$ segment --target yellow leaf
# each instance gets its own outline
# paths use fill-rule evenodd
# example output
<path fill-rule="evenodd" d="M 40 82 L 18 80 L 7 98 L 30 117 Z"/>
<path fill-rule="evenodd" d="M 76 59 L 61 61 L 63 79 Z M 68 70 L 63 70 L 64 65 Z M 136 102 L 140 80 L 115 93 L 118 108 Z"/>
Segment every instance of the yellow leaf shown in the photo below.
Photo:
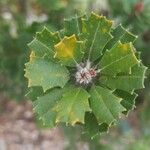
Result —
<path fill-rule="evenodd" d="M 55 57 L 61 59 L 61 58 L 65 58 L 66 60 L 66 58 L 70 59 L 68 58 L 73 58 L 74 56 L 75 51 L 77 44 L 77 40 L 75 35 L 71 35 L 73 36 L 67 37 L 65 36 L 63 40 L 54 46 L 56 51 Z"/>
<path fill-rule="evenodd" d="M 30 62 L 34 62 L 33 61 L 36 56 L 35 57 L 35 52 L 31 51 L 30 56 Z"/>

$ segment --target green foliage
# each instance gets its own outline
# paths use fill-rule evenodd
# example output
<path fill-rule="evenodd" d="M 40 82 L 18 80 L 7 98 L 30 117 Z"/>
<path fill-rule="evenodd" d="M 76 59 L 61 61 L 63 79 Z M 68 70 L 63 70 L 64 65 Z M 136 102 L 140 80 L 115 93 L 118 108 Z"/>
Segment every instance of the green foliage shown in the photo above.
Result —
<path fill-rule="evenodd" d="M 127 146 L 127 150 L 148 150 L 149 148 L 150 142 L 150 138 L 146 136 L 141 138 L 140 138 L 135 141 L 131 144 Z"/>
<path fill-rule="evenodd" d="M 55 45 L 55 57 L 59 59 L 61 64 L 63 64 L 67 66 L 76 66 L 76 63 L 80 63 L 82 61 L 83 53 L 82 49 L 83 47 L 83 42 L 79 41 L 78 42 L 75 36 L 75 35 L 73 35 L 69 37 L 64 37 L 62 40 L 62 41 Z"/>
<path fill-rule="evenodd" d="M 53 52 L 54 46 L 54 45 L 60 41 L 60 39 L 58 35 L 58 33 L 55 33 L 49 32 L 47 28 L 44 28 L 42 32 L 38 32 L 36 35 L 35 39 L 30 43 L 28 44 L 29 48 L 33 50 L 36 56 L 37 55 L 41 57 L 45 55 L 45 54 L 49 56 L 49 57 L 53 56 L 54 50 Z M 54 57 L 50 58 L 53 59 L 53 58 Z"/>
<path fill-rule="evenodd" d="M 52 0 L 49 2 L 46 0 L 40 1 L 42 0 L 2 0 L 0 3 L 0 34 L 0 76 L 0 91 L 6 96 L 19 101 L 24 100 L 24 95 L 26 92 L 26 84 L 24 76 L 23 77 L 24 72 L 23 67 L 24 69 L 24 63 L 28 61 L 29 50 L 26 43 L 29 43 L 32 39 L 34 33 L 41 30 L 45 26 L 51 30 L 58 29 L 62 27 L 63 19 L 64 17 L 75 13 L 75 8 L 77 13 L 80 9 L 78 6 L 80 6 L 82 10 L 84 3 L 77 6 L 78 3 L 77 1 L 73 0 L 66 1 L 62 0 Z M 29 44 L 31 49 L 40 52 L 41 48 L 43 52 L 45 46 L 45 50 L 50 49 L 54 42 L 49 40 L 46 44 L 46 37 L 43 42 L 41 35 L 37 33 L 36 40 Z M 44 38 L 47 35 L 56 37 L 55 42 L 58 43 L 60 39 L 57 35 L 57 32 L 54 36 L 52 31 L 50 35 L 46 28 L 43 30 Z M 37 40 L 42 42 L 37 45 Z M 47 20 L 43 20 L 44 17 Z"/>
<path fill-rule="evenodd" d="M 150 12 L 149 14 L 150 8 L 150 1 L 148 0 L 125 0 L 127 1 L 121 0 L 109 0 L 109 5 L 111 6 L 110 13 L 111 11 L 110 15 L 114 17 L 118 17 L 123 24 L 124 25 L 132 28 L 132 30 L 138 33 L 141 33 L 141 31 L 147 31 L 149 29 L 150 23 L 150 19 L 149 21 L 150 16 Z M 118 7 L 119 6 L 123 9 L 118 9 Z"/>
<path fill-rule="evenodd" d="M 132 45 L 131 43 L 125 44 L 120 43 L 122 42 L 118 42 L 108 51 L 106 51 L 101 60 L 99 64 L 100 69 L 102 74 L 116 75 L 121 72 L 124 72 L 131 73 L 131 67 L 138 63 L 138 61 L 135 56 Z M 123 64 L 125 65 L 122 65 Z"/>
<path fill-rule="evenodd" d="M 89 58 L 89 54 L 90 55 L 90 59 L 93 61 L 100 57 L 102 54 L 103 49 L 106 44 L 112 37 L 110 33 L 110 30 L 112 25 L 112 21 L 106 19 L 105 17 L 96 15 L 93 12 L 90 17 L 87 19 L 82 19 L 82 32 L 81 30 L 82 36 L 82 40 L 86 40 L 84 52 L 85 52 L 85 57 Z"/>
<path fill-rule="evenodd" d="M 54 109 L 57 113 L 56 123 L 62 122 L 66 122 L 68 124 L 75 125 L 77 123 L 83 123 L 84 125 L 84 115 L 86 111 L 91 111 L 91 108 L 90 110 L 88 99 L 90 96 L 87 91 L 79 87 L 75 87 L 67 85 L 67 86 L 64 92 L 62 97 Z"/>
<path fill-rule="evenodd" d="M 93 138 L 97 136 L 99 134 L 105 132 L 107 132 L 109 126 L 107 126 L 109 125 L 105 123 L 101 123 L 99 124 L 97 119 L 94 114 L 95 113 L 87 112 L 86 111 L 85 118 L 84 133 L 85 133 L 91 137 Z M 102 118 L 104 116 L 103 114 Z"/>
<path fill-rule="evenodd" d="M 18 100 L 22 98 L 25 92 L 25 81 L 23 76 L 24 72 L 22 68 L 23 68 L 25 62 L 28 54 L 28 49 L 26 45 L 26 43 L 30 41 L 31 39 L 32 31 L 27 30 L 26 31 L 24 27 L 18 29 L 19 34 L 18 37 L 14 37 L 10 32 L 11 25 L 7 22 L 2 18 L 0 17 L 1 22 L 0 25 L 0 34 L 1 32 L 0 39 L 0 64 L 0 83 L 1 81 L 0 89 L 1 93 L 3 91 L 5 94 L 6 95 L 10 96 L 13 100 L 13 98 Z M 18 20 L 18 24 L 20 27 L 21 21 L 21 20 Z"/>
<path fill-rule="evenodd" d="M 30 80 L 28 85 L 29 87 L 34 86 L 42 86 L 44 91 L 44 92 L 49 89 L 59 86 L 60 87 L 64 87 L 64 86 L 67 82 L 69 78 L 69 73 L 67 69 L 59 64 L 56 64 L 48 60 L 43 58 L 39 58 L 35 57 L 36 58 L 32 58 L 28 64 L 26 64 L 26 72 L 25 76 Z"/>
<path fill-rule="evenodd" d="M 126 114 L 131 110 L 135 108 L 135 100 L 137 96 L 137 94 L 135 93 L 129 93 L 125 91 L 121 90 L 117 89 L 119 90 L 117 90 L 113 93 L 117 95 L 117 96 L 122 98 L 124 100 L 121 101 L 121 105 L 122 104 L 125 109 L 126 107 L 126 111 L 122 112 Z"/>
<path fill-rule="evenodd" d="M 100 81 L 104 84 L 108 86 L 110 88 L 116 90 L 114 89 L 119 89 L 129 92 L 133 92 L 135 90 L 139 89 L 144 88 L 144 76 L 146 69 L 146 67 L 140 65 L 136 65 L 131 68 L 131 73 L 117 74 L 119 75 L 113 76 L 107 76 L 100 78 Z"/>
<path fill-rule="evenodd" d="M 112 94 L 112 91 L 109 90 L 105 88 L 103 88 L 99 86 L 93 86 L 90 91 L 90 96 L 91 94 L 90 101 L 91 108 L 93 112 L 97 119 L 99 125 L 100 124 L 105 123 L 109 125 L 113 123 L 114 122 L 116 118 L 118 118 L 121 113 L 121 112 L 125 111 L 125 109 L 120 103 L 121 99 Z"/>
<path fill-rule="evenodd" d="M 58 10 L 63 8 L 67 5 L 67 1 L 59 0 L 51 0 L 50 4 L 47 0 L 44 0 L 40 1 L 42 0 L 37 0 L 37 5 L 38 3 L 41 7 L 46 8 L 44 9 L 48 11 L 53 10 Z"/>
<path fill-rule="evenodd" d="M 48 125 L 50 127 L 54 127 L 56 123 L 55 121 L 56 119 L 56 113 L 57 112 L 53 111 L 53 107 L 55 106 L 57 101 L 61 98 L 63 93 L 62 89 L 52 89 L 51 92 L 46 94 L 42 96 L 39 96 L 37 100 L 33 102 L 34 110 L 34 111 L 38 113 L 38 114 L 41 118 L 44 124 L 44 125 Z"/>
<path fill-rule="evenodd" d="M 37 94 L 38 98 L 35 100 L 36 93 L 35 89 L 29 92 L 30 97 L 33 97 L 34 102 L 33 103 L 35 111 L 47 126 L 53 127 L 59 123 L 65 123 L 71 125 L 79 124 L 85 128 L 86 133 L 89 133 L 92 138 L 99 133 L 106 131 L 123 113 L 125 114 L 130 110 L 134 108 L 134 102 L 136 95 L 133 90 L 144 88 L 143 82 L 144 82 L 146 68 L 141 62 L 137 56 L 136 51 L 132 43 L 135 39 L 135 36 L 121 26 L 120 26 L 115 29 L 111 28 L 112 22 L 104 17 L 93 13 L 88 17 L 77 17 L 66 22 L 71 25 L 76 29 L 74 34 L 69 25 L 65 25 L 65 29 L 52 33 L 45 28 L 41 33 L 37 33 L 33 41 L 28 45 L 31 49 L 30 61 L 26 64 L 25 75 L 28 79 L 28 87 L 37 86 L 41 86 L 44 91 L 41 96 Z M 81 68 L 81 77 L 87 73 L 84 83 L 80 82 L 76 76 L 80 73 Z M 96 71 L 96 77 L 92 78 L 91 71 Z M 89 74 L 92 79 L 88 82 Z M 121 29 L 121 33 L 115 31 Z M 91 68 L 91 62 L 95 69 Z M 66 32 L 68 36 L 62 35 Z M 109 48 L 105 49 L 106 44 Z M 82 43 L 82 47 L 78 46 Z"/>

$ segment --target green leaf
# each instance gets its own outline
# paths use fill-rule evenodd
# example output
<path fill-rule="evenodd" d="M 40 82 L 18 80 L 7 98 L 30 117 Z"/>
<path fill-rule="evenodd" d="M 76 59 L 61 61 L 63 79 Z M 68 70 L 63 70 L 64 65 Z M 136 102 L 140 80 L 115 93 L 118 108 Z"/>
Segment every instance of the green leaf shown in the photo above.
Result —
<path fill-rule="evenodd" d="M 63 66 L 59 65 L 61 64 L 54 63 L 46 59 L 42 58 L 34 58 L 33 60 L 26 64 L 25 75 L 25 77 L 27 77 L 29 81 L 28 83 L 28 87 L 35 86 L 42 86 L 43 90 L 45 91 L 54 87 L 58 87 L 56 86 L 62 87 L 66 84 L 69 79 L 69 73 L 67 69 Z"/>
<path fill-rule="evenodd" d="M 113 93 L 124 100 L 121 101 L 121 104 L 124 105 L 122 106 L 126 108 L 126 111 L 122 112 L 127 115 L 129 111 L 134 109 L 135 107 L 135 100 L 137 96 L 137 94 L 136 93 L 132 93 L 132 94 L 121 90 L 117 90 Z"/>
<path fill-rule="evenodd" d="M 132 42 L 133 43 L 137 38 L 138 37 L 134 35 L 130 32 L 124 28 L 122 27 L 124 26 L 121 25 L 117 26 L 114 30 L 113 29 L 111 33 L 113 37 L 107 44 L 104 49 L 110 49 L 119 41 L 121 41 L 121 43 L 124 43 L 122 44 Z"/>
<path fill-rule="evenodd" d="M 55 108 L 55 110 L 57 113 L 56 122 L 64 122 L 68 123 L 72 125 L 75 125 L 77 123 L 84 123 L 84 116 L 86 111 L 90 111 L 91 109 L 90 110 L 88 99 L 90 95 L 82 88 L 73 86 L 68 86 L 66 90 L 63 95 L 62 99 L 60 100 Z"/>
<path fill-rule="evenodd" d="M 98 122 L 94 114 L 90 112 L 86 112 L 85 115 L 85 124 L 84 126 L 85 134 L 87 134 L 92 138 L 93 138 L 99 134 L 103 133 L 101 132 L 106 132 L 108 129 L 108 125 L 106 123 L 98 124 Z"/>
<path fill-rule="evenodd" d="M 78 42 L 75 35 L 71 35 L 73 36 L 67 37 L 65 35 L 64 39 L 63 39 L 58 43 L 55 45 L 56 54 L 55 52 L 55 58 L 58 58 L 59 59 L 61 64 L 63 64 L 67 66 L 76 66 L 78 62 L 79 64 L 81 61 L 83 56 L 83 52 L 81 51 L 83 46 L 84 46 L 83 42 L 79 41 Z"/>
<path fill-rule="evenodd" d="M 135 90 L 139 89 L 144 88 L 144 82 L 146 67 L 141 64 L 138 64 L 134 66 L 131 69 L 131 73 L 127 73 L 119 74 L 115 76 L 102 76 L 100 77 L 100 81 L 103 85 L 104 84 L 110 88 L 114 90 L 114 89 L 118 89 L 123 90 L 129 92 L 133 92 Z"/>
<path fill-rule="evenodd" d="M 59 32 L 55 32 L 53 33 L 49 31 L 45 26 L 43 30 L 41 31 L 43 32 L 38 32 L 36 33 L 36 37 L 34 37 L 50 49 L 52 49 L 54 52 L 54 45 L 60 41 Z"/>
<path fill-rule="evenodd" d="M 121 99 L 121 98 L 116 97 L 112 92 L 114 92 L 104 88 L 103 88 L 99 86 L 95 86 L 93 85 L 90 91 L 90 96 L 91 94 L 90 101 L 90 105 L 92 110 L 94 114 L 97 119 L 99 125 L 100 124 L 105 123 L 109 125 L 113 123 L 119 116 L 120 118 L 121 113 L 126 110 L 125 109 L 120 103 Z"/>
<path fill-rule="evenodd" d="M 90 60 L 93 61 L 100 57 L 102 54 L 103 49 L 108 42 L 112 37 L 110 33 L 110 30 L 112 25 L 112 21 L 108 20 L 103 16 L 99 16 L 93 13 L 92 13 L 90 17 L 87 19 L 82 19 L 82 39 L 86 41 L 85 45 L 85 49 L 84 51 L 87 59 L 88 58 L 90 57 Z"/>
<path fill-rule="evenodd" d="M 138 61 L 134 53 L 133 48 L 131 43 L 122 44 L 121 42 L 117 42 L 110 50 L 106 51 L 99 64 L 99 67 L 101 71 L 101 74 L 114 75 L 121 72 L 127 72 L 129 73 L 131 69 L 131 67 L 138 63 Z"/>
<path fill-rule="evenodd" d="M 35 101 L 37 98 L 38 97 L 44 94 L 42 87 L 34 86 L 36 87 L 31 87 L 29 91 L 26 95 L 26 97 L 33 101 Z"/>
<path fill-rule="evenodd" d="M 36 35 L 36 36 L 32 42 L 28 44 L 29 48 L 34 52 L 36 56 L 41 57 L 46 56 L 44 55 L 48 55 L 48 57 L 52 60 L 54 60 L 54 45 L 60 41 L 59 35 L 58 32 L 53 33 L 51 32 L 45 27 L 42 32 L 38 32 Z"/>
<path fill-rule="evenodd" d="M 80 36 L 82 27 L 82 18 L 85 18 L 85 16 L 80 16 L 82 17 L 75 16 L 77 17 L 74 17 L 70 19 L 65 19 L 64 22 L 64 33 L 66 36 L 70 36 L 74 34 L 76 35 L 76 37 Z"/>
<path fill-rule="evenodd" d="M 54 52 L 42 43 L 36 39 L 35 39 L 30 43 L 28 45 L 29 47 L 35 54 L 36 55 L 40 57 L 43 57 L 46 53 L 46 55 L 50 56 L 51 60 L 53 58 L 54 54 Z"/>
<path fill-rule="evenodd" d="M 53 109 L 58 101 L 61 99 L 63 92 L 63 90 L 61 89 L 53 89 L 51 90 L 46 94 L 37 98 L 37 100 L 33 102 L 33 107 L 35 108 L 33 108 L 35 112 L 36 113 L 38 114 L 44 125 L 45 126 L 49 126 L 51 128 L 55 126 L 56 124 L 56 113 Z"/>

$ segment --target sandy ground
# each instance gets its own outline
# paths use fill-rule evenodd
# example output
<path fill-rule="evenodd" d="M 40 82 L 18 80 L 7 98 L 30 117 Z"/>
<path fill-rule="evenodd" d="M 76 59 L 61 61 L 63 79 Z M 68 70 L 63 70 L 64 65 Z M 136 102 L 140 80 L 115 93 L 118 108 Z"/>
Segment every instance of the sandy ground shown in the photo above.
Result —
<path fill-rule="evenodd" d="M 0 150 L 63 150 L 65 142 L 62 131 L 58 128 L 56 128 L 52 130 L 46 130 L 48 129 L 40 130 L 36 128 L 35 122 L 33 118 L 32 107 L 31 103 L 29 102 L 18 104 L 16 102 L 12 101 L 8 101 L 1 97 L 0 102 L 0 130 Z"/>

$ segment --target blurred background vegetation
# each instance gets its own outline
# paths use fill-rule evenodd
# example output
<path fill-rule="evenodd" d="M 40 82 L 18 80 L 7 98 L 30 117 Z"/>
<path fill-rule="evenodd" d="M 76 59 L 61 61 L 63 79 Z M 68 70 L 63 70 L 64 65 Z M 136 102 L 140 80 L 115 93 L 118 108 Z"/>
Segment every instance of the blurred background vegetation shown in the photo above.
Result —
<path fill-rule="evenodd" d="M 150 0 L 0 0 L 0 95 L 6 97 L 8 101 L 17 101 L 17 103 L 23 103 L 27 100 L 24 96 L 26 93 L 27 82 L 23 75 L 24 73 L 24 63 L 28 61 L 28 57 L 30 51 L 27 46 L 27 43 L 31 41 L 36 32 L 41 30 L 44 25 L 52 31 L 55 31 L 62 28 L 64 18 L 70 18 L 75 15 L 79 15 L 93 11 L 99 14 L 102 14 L 115 21 L 114 27 L 121 23 L 126 28 L 138 36 L 135 46 L 140 53 L 141 51 L 141 58 L 144 64 L 148 67 L 150 67 Z M 136 101 L 137 108 L 129 115 L 128 119 L 125 118 L 118 122 L 118 127 L 113 128 L 109 134 L 105 134 L 98 137 L 91 141 L 89 138 L 81 134 L 80 129 L 77 127 L 73 129 L 71 128 L 60 127 L 64 132 L 65 137 L 69 142 L 65 149 L 72 150 L 77 150 L 76 145 L 78 141 L 87 143 L 90 150 L 149 150 L 150 148 L 150 71 L 148 68 L 147 74 L 147 78 L 145 81 L 145 88 L 146 89 L 139 91 L 139 96 Z M 40 121 L 36 121 L 38 127 L 42 127 Z M 3 105 L 1 105 L 0 109 L 2 109 Z"/>

